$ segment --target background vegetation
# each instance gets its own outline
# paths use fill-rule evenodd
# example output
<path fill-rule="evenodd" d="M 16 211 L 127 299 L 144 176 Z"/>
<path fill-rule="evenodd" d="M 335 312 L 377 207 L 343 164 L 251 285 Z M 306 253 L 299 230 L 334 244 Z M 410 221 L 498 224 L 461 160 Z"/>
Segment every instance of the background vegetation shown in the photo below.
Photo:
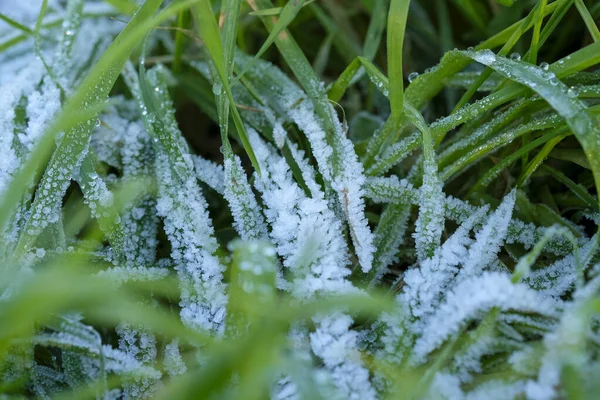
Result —
<path fill-rule="evenodd" d="M 303 1 L 237 0 L 125 1 L 46 0 L 0 3 L 0 340 L 0 398 L 294 398 L 595 399 L 600 368 L 597 188 L 600 184 L 600 70 L 600 2 L 579 0 L 335 0 Z"/>

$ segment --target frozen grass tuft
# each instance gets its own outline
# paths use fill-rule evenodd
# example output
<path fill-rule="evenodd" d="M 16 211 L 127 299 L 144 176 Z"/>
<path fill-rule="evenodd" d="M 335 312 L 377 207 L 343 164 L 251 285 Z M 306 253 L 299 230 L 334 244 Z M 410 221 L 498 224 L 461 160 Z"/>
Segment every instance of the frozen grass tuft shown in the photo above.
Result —
<path fill-rule="evenodd" d="M 495 2 L 423 0 L 287 2 L 223 0 L 137 1 L 41 0 L 0 4 L 0 398 L 185 399 L 189 398 L 298 399 L 595 399 L 599 389 L 600 256 L 598 249 L 600 166 L 600 30 L 600 6 L 591 0 L 499 0 Z"/>

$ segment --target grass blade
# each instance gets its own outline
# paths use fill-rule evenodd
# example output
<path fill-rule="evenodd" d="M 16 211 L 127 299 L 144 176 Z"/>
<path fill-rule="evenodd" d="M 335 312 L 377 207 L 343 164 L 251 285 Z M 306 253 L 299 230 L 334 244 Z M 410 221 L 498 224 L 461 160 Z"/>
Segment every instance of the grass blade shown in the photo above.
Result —
<path fill-rule="evenodd" d="M 401 123 L 403 112 L 404 92 L 402 55 L 405 31 L 410 1 L 411 0 L 391 0 L 388 17 L 387 34 L 388 71 L 389 83 L 389 97 L 391 109 L 391 116 L 394 127 L 398 127 Z"/>

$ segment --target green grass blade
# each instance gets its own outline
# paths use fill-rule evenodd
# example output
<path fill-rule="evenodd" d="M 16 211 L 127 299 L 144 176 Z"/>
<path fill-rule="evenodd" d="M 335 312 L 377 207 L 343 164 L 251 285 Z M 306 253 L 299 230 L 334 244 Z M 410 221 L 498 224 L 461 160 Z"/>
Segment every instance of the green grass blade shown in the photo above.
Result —
<path fill-rule="evenodd" d="M 573 193 L 587 204 L 587 206 L 593 209 L 597 212 L 599 208 L 598 205 L 598 200 L 593 196 L 581 185 L 573 181 L 561 172 L 549 166 L 545 165 L 544 164 L 543 169 L 551 174 L 557 180 L 562 183 L 570 189 Z"/>
<path fill-rule="evenodd" d="M 178 15 L 177 24 L 177 30 L 175 33 L 175 39 L 174 58 L 172 66 L 173 73 L 178 73 L 181 69 L 182 59 L 185 41 L 185 36 L 183 31 L 185 22 L 185 11 L 181 11 Z"/>
<path fill-rule="evenodd" d="M 391 0 L 387 24 L 387 54 L 389 86 L 389 96 L 391 111 L 391 116 L 394 126 L 397 127 L 401 124 L 403 113 L 404 92 L 402 55 L 405 31 L 410 1 L 411 0 Z"/>
<path fill-rule="evenodd" d="M 423 174 L 423 183 L 419 191 L 420 200 L 419 203 L 419 216 L 416 223 L 415 232 L 415 245 L 417 252 L 418 261 L 422 261 L 433 256 L 435 252 L 440 246 L 442 233 L 445 219 L 442 207 L 444 203 L 444 195 L 442 191 L 442 186 L 438 173 L 438 169 L 435 158 L 435 145 L 429 128 L 422 116 L 417 110 L 407 105 L 407 116 L 421 133 L 422 137 L 424 173 Z"/>
<path fill-rule="evenodd" d="M 255 170 L 260 174 L 260 169 L 247 135 L 246 129 L 235 104 L 228 77 L 224 51 L 220 36 L 218 27 L 214 17 L 211 4 L 208 0 L 201 0 L 197 2 L 195 9 L 199 22 L 199 31 L 201 36 L 214 64 L 216 70 L 221 84 L 229 100 L 229 107 L 239 136 L 245 150 Z"/>
<path fill-rule="evenodd" d="M 11 18 L 7 16 L 2 13 L 0 13 L 0 19 L 12 27 L 23 32 L 28 35 L 34 35 L 34 31 L 33 31 L 29 28 L 27 26 L 23 25 Z"/>
<path fill-rule="evenodd" d="M 542 13 L 540 11 L 543 7 L 543 2 L 538 2 L 534 8 L 521 23 L 517 29 L 503 46 L 497 54 L 501 56 L 506 56 L 525 32 L 531 27 L 535 16 Z M 476 92 L 479 87 L 488 79 L 492 72 L 491 68 L 486 68 L 477 80 L 461 98 L 454 108 L 454 112 L 465 105 Z"/>
<path fill-rule="evenodd" d="M 597 156 L 600 152 L 600 128 L 597 117 L 591 113 L 587 106 L 580 99 L 571 97 L 568 93 L 568 88 L 556 78 L 536 67 L 530 66 L 515 60 L 511 60 L 494 55 L 491 51 L 481 51 L 479 52 L 465 52 L 469 57 L 492 68 L 508 78 L 514 81 L 527 86 L 546 100 L 567 123 L 584 149 L 593 171 L 596 186 L 600 191 L 600 160 Z M 600 55 L 596 55 L 591 59 L 581 59 L 580 62 L 594 62 Z M 589 48 L 595 45 L 590 45 Z"/>
<path fill-rule="evenodd" d="M 131 0 L 103 0 L 114 7 L 121 13 L 127 15 L 132 15 L 137 10 L 138 6 Z"/>
<path fill-rule="evenodd" d="M 375 0 L 375 5 L 371 15 L 371 18 L 363 46 L 362 55 L 367 59 L 372 61 L 377 53 L 385 27 L 387 8 L 388 10 L 388 0 Z"/>
<path fill-rule="evenodd" d="M 539 43 L 541 26 L 543 21 L 544 12 L 547 5 L 547 0 L 540 0 L 539 5 L 534 17 L 534 25 L 531 42 L 530 49 L 528 53 L 527 61 L 532 64 L 536 64 L 539 47 Z"/>
<path fill-rule="evenodd" d="M 557 145 L 566 137 L 566 135 L 562 135 L 554 138 L 545 143 L 541 150 L 537 153 L 535 157 L 528 163 L 519 177 L 516 182 L 516 186 L 522 186 L 544 162 L 548 155 L 554 148 Z"/>
<path fill-rule="evenodd" d="M 480 177 L 469 193 L 472 193 L 481 191 L 500 175 L 503 170 L 517 161 L 520 157 L 557 136 L 564 135 L 567 129 L 566 127 L 546 134 L 533 141 L 527 143 L 527 144 L 503 159 L 497 164 Z"/>
<path fill-rule="evenodd" d="M 284 6 L 272 29 L 271 29 L 267 38 L 255 55 L 253 59 L 237 77 L 235 81 L 231 84 L 234 84 L 243 77 L 246 72 L 251 68 L 257 59 L 261 57 L 264 53 L 274 42 L 276 37 L 279 35 L 285 36 L 286 35 L 285 31 L 287 27 L 293 20 L 304 5 L 305 0 L 291 0 Z"/>
<path fill-rule="evenodd" d="M 574 0 L 575 5 L 581 16 L 594 42 L 600 41 L 600 31 L 593 17 L 591 16 L 589 11 L 582 0 Z"/>

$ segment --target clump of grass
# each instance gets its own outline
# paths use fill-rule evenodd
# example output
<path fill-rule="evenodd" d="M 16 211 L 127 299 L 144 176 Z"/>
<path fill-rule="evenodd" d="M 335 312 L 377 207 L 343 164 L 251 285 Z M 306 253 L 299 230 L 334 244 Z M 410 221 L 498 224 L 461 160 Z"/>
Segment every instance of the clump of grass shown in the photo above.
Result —
<path fill-rule="evenodd" d="M 0 4 L 0 175 L 0 395 L 4 398 L 229 398 L 592 399 L 597 394 L 599 290 L 598 222 L 600 175 L 599 79 L 600 39 L 598 5 L 581 0 L 531 0 L 490 2 L 431 0 L 285 2 L 224 0 L 128 1 L 43 0 L 7 8 Z"/>

